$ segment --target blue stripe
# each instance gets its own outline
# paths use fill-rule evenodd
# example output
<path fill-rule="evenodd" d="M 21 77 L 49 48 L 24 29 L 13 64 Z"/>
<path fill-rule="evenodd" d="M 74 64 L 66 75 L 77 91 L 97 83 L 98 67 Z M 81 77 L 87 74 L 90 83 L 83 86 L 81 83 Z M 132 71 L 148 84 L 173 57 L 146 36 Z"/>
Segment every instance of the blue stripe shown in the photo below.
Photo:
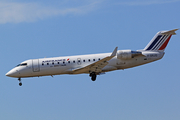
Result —
<path fill-rule="evenodd" d="M 158 35 L 157 37 L 153 42 L 146 50 L 151 50 L 153 47 L 158 41 L 162 36 L 163 35 Z"/>
<path fill-rule="evenodd" d="M 160 43 L 157 47 L 158 50 L 161 46 L 162 46 L 169 36 L 170 35 L 166 35 L 165 37 Z"/>
<path fill-rule="evenodd" d="M 164 35 L 161 39 L 161 41 L 160 39 L 152 50 L 155 50 L 156 48 L 159 44 L 164 38 L 166 35 Z"/>

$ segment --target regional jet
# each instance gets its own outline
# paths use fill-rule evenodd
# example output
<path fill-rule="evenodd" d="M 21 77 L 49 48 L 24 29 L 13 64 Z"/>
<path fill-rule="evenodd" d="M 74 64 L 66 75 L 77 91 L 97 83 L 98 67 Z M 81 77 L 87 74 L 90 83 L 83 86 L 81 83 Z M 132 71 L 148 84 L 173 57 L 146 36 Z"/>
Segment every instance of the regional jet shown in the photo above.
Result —
<path fill-rule="evenodd" d="M 133 51 L 131 50 L 120 50 L 116 47 L 112 53 L 93 54 L 85 55 L 69 56 L 61 57 L 45 58 L 33 59 L 27 60 L 19 64 L 14 68 L 7 73 L 6 72 L 6 76 L 17 78 L 18 78 L 19 82 L 19 86 L 22 86 L 21 78 L 31 77 L 50 76 L 65 74 L 89 74 L 89 77 L 90 75 L 92 81 L 95 81 L 97 76 L 106 72 L 125 69 L 134 67 L 152 62 L 156 61 L 160 59 L 164 56 L 165 52 L 164 51 L 171 37 L 171 36 L 176 34 L 175 31 L 179 29 L 172 29 L 174 30 L 165 31 L 161 31 L 157 33 L 147 45 L 144 49 L 140 50 Z"/>

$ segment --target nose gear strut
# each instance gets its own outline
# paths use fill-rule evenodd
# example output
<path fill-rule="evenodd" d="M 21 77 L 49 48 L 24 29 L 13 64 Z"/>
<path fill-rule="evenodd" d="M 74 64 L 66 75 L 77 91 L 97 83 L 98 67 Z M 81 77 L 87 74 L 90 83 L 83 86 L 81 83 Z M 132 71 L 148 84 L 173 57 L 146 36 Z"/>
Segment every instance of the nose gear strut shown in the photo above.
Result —
<path fill-rule="evenodd" d="M 18 78 L 19 82 L 19 86 L 22 86 L 21 78 Z"/>

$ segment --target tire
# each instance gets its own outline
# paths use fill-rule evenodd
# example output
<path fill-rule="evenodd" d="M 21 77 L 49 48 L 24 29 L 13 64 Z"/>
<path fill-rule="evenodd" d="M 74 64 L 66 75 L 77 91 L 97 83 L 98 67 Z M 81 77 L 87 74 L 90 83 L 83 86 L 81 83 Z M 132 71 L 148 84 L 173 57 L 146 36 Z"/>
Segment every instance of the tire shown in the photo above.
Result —
<path fill-rule="evenodd" d="M 19 83 L 19 86 L 22 86 L 22 83 Z"/>
<path fill-rule="evenodd" d="M 92 81 L 95 81 L 96 80 L 96 76 L 98 75 L 94 74 L 93 74 L 91 78 Z"/>

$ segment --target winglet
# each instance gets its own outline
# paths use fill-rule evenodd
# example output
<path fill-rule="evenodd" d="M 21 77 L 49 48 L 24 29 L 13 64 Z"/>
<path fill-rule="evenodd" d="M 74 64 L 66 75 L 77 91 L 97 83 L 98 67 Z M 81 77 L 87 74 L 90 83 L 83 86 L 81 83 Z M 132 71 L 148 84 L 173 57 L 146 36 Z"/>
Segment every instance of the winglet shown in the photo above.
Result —
<path fill-rule="evenodd" d="M 118 47 L 116 47 L 111 55 L 112 57 L 116 56 L 117 51 Z"/>

